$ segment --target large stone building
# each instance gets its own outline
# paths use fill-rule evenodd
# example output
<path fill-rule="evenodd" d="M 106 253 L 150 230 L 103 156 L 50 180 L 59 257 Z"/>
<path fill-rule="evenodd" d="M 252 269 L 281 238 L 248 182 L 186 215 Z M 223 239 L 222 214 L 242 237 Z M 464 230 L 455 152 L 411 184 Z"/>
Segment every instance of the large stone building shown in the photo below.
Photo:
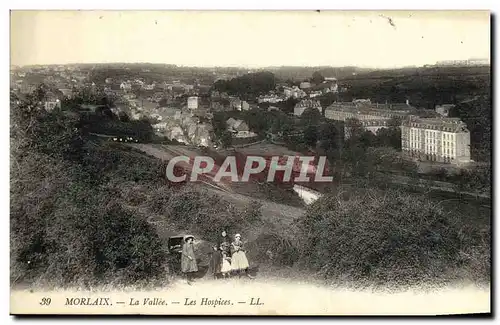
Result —
<path fill-rule="evenodd" d="M 470 134 L 465 123 L 457 118 L 420 118 L 412 116 L 403 122 L 402 129 L 402 151 L 409 156 L 422 160 L 442 162 L 454 164 L 458 165 L 470 162 Z"/>
<path fill-rule="evenodd" d="M 408 116 L 411 112 L 411 108 L 409 105 L 408 107 L 400 105 L 395 106 L 388 104 L 359 104 L 355 102 L 342 102 L 338 103 L 334 103 L 325 109 L 325 118 L 340 121 L 345 121 L 353 118 L 361 121 L 368 120 L 372 121 L 377 120 L 389 120 L 395 117 L 403 118 Z"/>

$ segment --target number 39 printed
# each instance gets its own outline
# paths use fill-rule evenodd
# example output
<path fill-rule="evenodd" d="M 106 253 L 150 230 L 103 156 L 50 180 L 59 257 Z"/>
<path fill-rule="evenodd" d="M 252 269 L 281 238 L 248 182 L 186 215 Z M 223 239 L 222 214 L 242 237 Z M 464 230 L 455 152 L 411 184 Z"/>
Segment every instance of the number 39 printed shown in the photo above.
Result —
<path fill-rule="evenodd" d="M 43 306 L 44 305 L 48 306 L 49 305 L 51 304 L 51 298 L 44 298 L 46 297 L 42 298 L 39 304 Z"/>

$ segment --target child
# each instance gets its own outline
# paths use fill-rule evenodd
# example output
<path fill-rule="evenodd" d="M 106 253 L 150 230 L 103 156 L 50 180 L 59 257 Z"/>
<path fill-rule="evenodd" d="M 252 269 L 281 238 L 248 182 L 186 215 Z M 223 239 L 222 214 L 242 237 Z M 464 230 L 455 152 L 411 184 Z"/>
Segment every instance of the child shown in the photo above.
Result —
<path fill-rule="evenodd" d="M 222 262 L 221 271 L 223 278 L 229 277 L 231 271 L 231 267 L 230 262 L 231 258 L 229 257 L 225 251 L 221 250 L 222 252 Z"/>

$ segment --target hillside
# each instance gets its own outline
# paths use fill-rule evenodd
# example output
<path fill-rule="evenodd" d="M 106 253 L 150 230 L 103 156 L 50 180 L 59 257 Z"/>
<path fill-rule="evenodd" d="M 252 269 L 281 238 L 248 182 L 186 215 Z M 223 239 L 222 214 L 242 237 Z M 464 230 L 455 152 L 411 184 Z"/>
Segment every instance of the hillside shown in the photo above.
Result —
<path fill-rule="evenodd" d="M 433 195 L 413 193 L 400 189 L 380 188 L 366 182 L 356 182 L 349 188 L 341 184 L 307 208 L 303 209 L 263 199 L 248 193 L 240 194 L 241 188 L 187 183 L 183 185 L 166 182 L 164 175 L 169 150 L 148 143 L 134 148 L 111 142 L 104 142 L 89 136 L 86 125 L 93 121 L 78 115 L 37 109 L 39 100 L 35 94 L 11 108 L 11 282 L 13 286 L 130 286 L 163 286 L 175 276 L 166 243 L 169 236 L 188 232 L 207 242 L 216 242 L 223 229 L 231 236 L 239 232 L 246 238 L 250 264 L 263 269 L 271 266 L 280 270 L 288 269 L 313 275 L 324 283 L 356 283 L 362 286 L 377 286 L 440 285 L 466 281 L 482 284 L 490 283 L 490 220 L 487 212 L 444 209 Z M 200 259 L 207 259 L 206 253 L 198 252 Z"/>

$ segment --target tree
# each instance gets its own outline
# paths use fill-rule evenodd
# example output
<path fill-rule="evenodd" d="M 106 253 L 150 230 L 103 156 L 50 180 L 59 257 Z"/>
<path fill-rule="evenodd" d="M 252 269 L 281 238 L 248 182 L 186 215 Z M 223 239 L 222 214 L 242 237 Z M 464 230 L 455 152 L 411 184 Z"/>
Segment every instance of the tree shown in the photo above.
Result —
<path fill-rule="evenodd" d="M 388 128 L 382 128 L 378 130 L 377 129 L 376 138 L 376 144 L 377 146 L 388 147 L 392 147 L 398 150 L 401 150 L 401 129 L 398 127 L 390 127 Z"/>
<path fill-rule="evenodd" d="M 318 140 L 318 134 L 317 127 L 310 125 L 312 126 L 307 126 L 304 131 L 304 143 L 309 147 L 315 148 Z"/>
<path fill-rule="evenodd" d="M 319 147 L 325 151 L 330 159 L 339 155 L 342 147 L 342 143 L 343 135 L 339 125 L 331 121 L 327 121 L 327 122 L 320 125 L 318 138 L 319 142 Z"/>
<path fill-rule="evenodd" d="M 219 80 L 214 83 L 212 89 L 216 91 L 225 92 L 232 95 L 236 95 L 242 98 L 246 98 L 250 96 L 254 97 L 268 92 L 275 89 L 276 85 L 276 82 L 274 74 L 270 72 L 265 71 L 263 72 L 252 73 L 228 80 Z"/>
<path fill-rule="evenodd" d="M 226 130 L 222 132 L 219 139 L 223 148 L 229 148 L 232 144 L 232 134 L 228 131 Z"/>
<path fill-rule="evenodd" d="M 159 106 L 162 107 L 166 107 L 168 104 L 168 99 L 164 97 L 163 98 L 162 97 L 158 103 Z"/>
<path fill-rule="evenodd" d="M 491 157 L 492 127 L 492 117 L 491 98 L 489 94 L 487 95 L 480 96 L 468 101 L 459 103 L 449 111 L 449 117 L 458 117 L 466 124 L 470 133 L 471 141 L 470 147 L 471 151 L 471 159 L 478 161 L 490 161 Z"/>
<path fill-rule="evenodd" d="M 280 107 L 281 110 L 286 113 L 293 114 L 295 106 L 301 100 L 291 97 L 290 97 L 284 101 L 281 102 L 276 106 Z"/>
<path fill-rule="evenodd" d="M 119 120 L 123 122 L 128 122 L 130 121 L 130 117 L 129 116 L 126 112 L 120 111 L 118 114 Z"/>
<path fill-rule="evenodd" d="M 303 126 L 314 126 L 318 127 L 319 124 L 322 119 L 322 118 L 321 114 L 318 109 L 313 107 L 308 107 L 310 108 L 305 109 L 301 116 L 300 117 L 300 121 Z"/>
<path fill-rule="evenodd" d="M 348 138 L 353 139 L 352 141 L 359 138 L 364 131 L 364 128 L 362 123 L 358 119 L 352 118 L 348 118 L 345 122 L 346 133 L 348 134 Z"/>
<path fill-rule="evenodd" d="M 325 79 L 322 74 L 318 71 L 315 71 L 312 76 L 312 82 L 316 84 L 321 84 Z"/>

